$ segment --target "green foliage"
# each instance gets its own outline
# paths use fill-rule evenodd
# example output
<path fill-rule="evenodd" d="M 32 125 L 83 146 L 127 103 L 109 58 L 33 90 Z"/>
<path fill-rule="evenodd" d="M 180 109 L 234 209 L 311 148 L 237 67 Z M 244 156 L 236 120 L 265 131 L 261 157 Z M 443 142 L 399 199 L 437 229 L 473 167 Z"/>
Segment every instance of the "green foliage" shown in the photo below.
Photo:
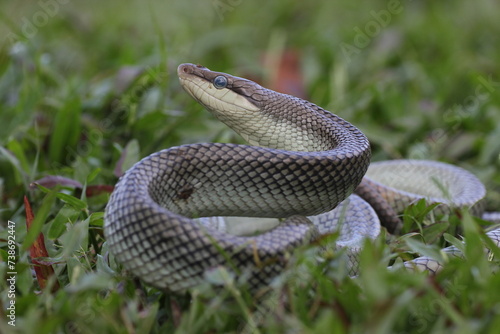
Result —
<path fill-rule="evenodd" d="M 367 243 L 361 253 L 360 275 L 352 279 L 345 268 L 345 254 L 341 251 L 324 252 L 320 244 L 298 250 L 289 269 L 267 289 L 254 296 L 229 268 L 221 268 L 207 277 L 207 282 L 182 296 L 154 290 L 129 276 L 108 252 L 103 231 L 103 212 L 110 192 L 104 187 L 114 185 L 119 175 L 142 157 L 169 146 L 208 141 L 242 142 L 240 138 L 213 118 L 183 92 L 177 81 L 176 66 L 183 62 L 199 63 L 218 70 L 256 79 L 268 86 L 276 73 L 275 62 L 286 49 L 298 51 L 307 98 L 357 125 L 371 140 L 374 160 L 409 158 L 442 160 L 459 165 L 475 173 L 488 187 L 487 209 L 500 209 L 500 67 L 498 4 L 493 0 L 424 2 L 408 1 L 225 1 L 150 1 L 146 2 L 90 1 L 83 2 L 50 0 L 35 2 L 5 1 L 0 4 L 0 151 L 0 267 L 1 333 L 239 333 L 443 333 L 493 333 L 500 325 L 500 278 L 497 274 L 499 250 L 495 248 L 488 259 L 481 246 L 489 243 L 478 221 L 467 215 L 426 218 L 430 208 L 421 201 L 406 209 L 404 235 L 399 237 L 382 236 L 374 243 Z M 47 288 L 40 292 L 26 249 L 41 229 L 50 258 L 42 259 L 54 268 L 55 276 Z M 8 221 L 13 222 L 16 239 L 16 327 L 7 325 L 8 284 Z M 446 267 L 436 276 L 406 271 L 400 265 L 418 253 L 446 258 Z M 27 194 L 35 212 L 34 229 L 26 233 L 23 196 Z M 451 243 L 464 250 L 465 259 L 447 257 L 438 250 Z M 30 184 L 47 176 L 61 176 L 73 181 L 53 186 Z M 50 292 L 55 279 L 62 289 Z M 463 245 L 457 231 L 468 241 Z"/>

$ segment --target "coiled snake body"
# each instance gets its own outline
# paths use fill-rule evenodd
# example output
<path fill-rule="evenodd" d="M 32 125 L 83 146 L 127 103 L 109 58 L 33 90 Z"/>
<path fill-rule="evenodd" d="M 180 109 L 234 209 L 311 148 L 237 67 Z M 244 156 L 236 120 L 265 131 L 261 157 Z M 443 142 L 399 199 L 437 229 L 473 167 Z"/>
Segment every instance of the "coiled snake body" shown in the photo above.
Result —
<path fill-rule="evenodd" d="M 239 274 L 247 275 L 250 286 L 266 284 L 284 268 L 291 250 L 316 238 L 325 222 L 319 217 L 315 226 L 305 217 L 331 211 L 357 188 L 366 172 L 370 162 L 370 147 L 367 138 L 354 126 L 337 116 L 309 102 L 264 88 L 249 80 L 211 71 L 204 67 L 191 64 L 181 64 L 178 69 L 181 85 L 195 99 L 254 146 L 227 144 L 197 144 L 175 147 L 152 154 L 135 165 L 122 176 L 111 197 L 105 212 L 105 233 L 110 250 L 123 265 L 134 274 L 155 287 L 172 291 L 182 290 L 202 282 L 205 272 L 224 264 Z M 192 218 L 214 216 L 276 217 L 286 219 L 270 231 L 254 236 L 236 236 L 198 222 Z M 366 207 L 355 199 L 350 208 L 358 217 L 354 234 L 379 228 L 368 222 Z"/>

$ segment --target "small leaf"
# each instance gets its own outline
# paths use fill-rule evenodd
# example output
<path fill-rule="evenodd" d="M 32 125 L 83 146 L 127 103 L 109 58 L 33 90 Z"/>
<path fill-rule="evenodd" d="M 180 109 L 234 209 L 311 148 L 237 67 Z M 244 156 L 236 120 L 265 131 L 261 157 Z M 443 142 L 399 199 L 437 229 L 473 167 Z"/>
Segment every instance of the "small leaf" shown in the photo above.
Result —
<path fill-rule="evenodd" d="M 87 203 L 73 196 L 63 193 L 57 193 L 56 197 L 63 201 L 64 202 L 72 206 L 76 209 L 78 210 L 82 210 L 82 211 L 87 209 Z"/>
<path fill-rule="evenodd" d="M 500 248 L 498 245 L 497 247 L 498 240 L 497 243 L 493 242 L 493 241 L 488 235 L 484 235 L 482 238 L 486 246 L 491 252 L 494 256 L 495 258 L 500 259 Z"/>
<path fill-rule="evenodd" d="M 29 252 L 39 286 L 43 290 L 47 285 L 48 281 L 51 277 L 56 276 L 54 270 L 50 264 L 47 264 L 42 261 L 38 261 L 39 258 L 48 258 L 48 253 L 45 247 L 44 237 L 42 233 L 39 233 L 34 242 L 29 248 Z M 26 216 L 26 221 L 27 229 L 30 233 L 30 229 L 33 225 L 34 217 L 31 206 L 26 196 L 25 195 L 24 200 Z M 52 287 L 52 292 L 56 292 L 59 288 L 59 284 L 57 279 Z"/>
<path fill-rule="evenodd" d="M 437 246 L 427 245 L 421 242 L 411 238 L 405 240 L 406 243 L 412 251 L 419 254 L 423 256 L 429 257 L 439 262 L 439 263 L 443 263 L 444 259 L 443 255 L 441 251 Z"/>
<path fill-rule="evenodd" d="M 74 224 L 69 226 L 68 230 L 61 235 L 59 239 L 61 243 L 65 246 L 62 250 L 61 257 L 68 257 L 73 256 L 75 252 L 88 250 L 88 242 L 89 218 L 83 221 L 79 221 Z"/>
<path fill-rule="evenodd" d="M 425 227 L 423 230 L 422 237 L 426 244 L 432 244 L 439 240 L 448 229 L 450 225 L 448 221 L 445 221 L 441 222 L 435 223 Z"/>
<path fill-rule="evenodd" d="M 48 194 L 54 192 L 51 189 L 47 188 L 42 185 L 35 182 L 34 182 L 30 184 L 30 188 L 33 189 L 37 188 L 43 192 Z"/>
<path fill-rule="evenodd" d="M 86 182 L 87 184 L 91 182 L 98 176 L 101 171 L 101 168 L 95 168 L 87 177 Z"/>
<path fill-rule="evenodd" d="M 420 227 L 431 211 L 435 208 L 441 204 L 439 203 L 433 203 L 427 206 L 427 202 L 425 198 L 423 198 L 408 206 L 404 211 L 403 219 L 404 227 L 404 231 L 410 231 L 413 223 L 417 223 L 419 227 Z"/>
<path fill-rule="evenodd" d="M 21 162 L 12 152 L 5 148 L 1 146 L 0 147 L 0 155 L 4 156 L 14 167 L 15 171 L 17 171 L 17 173 L 15 173 L 16 183 L 25 182 L 26 182 L 27 176 L 27 175 L 22 166 Z"/>
<path fill-rule="evenodd" d="M 463 254 L 465 251 L 465 245 L 463 241 L 447 233 L 446 233 L 443 235 L 445 240 L 453 246 L 460 250 Z"/>
<path fill-rule="evenodd" d="M 7 145 L 8 150 L 16 157 L 19 163 L 19 167 L 27 174 L 31 173 L 30 172 L 30 164 L 29 164 L 25 154 L 25 151 L 17 140 L 11 140 Z"/>
<path fill-rule="evenodd" d="M 49 194 L 54 193 L 57 198 L 79 210 L 87 210 L 87 203 L 73 196 L 63 193 L 59 192 L 55 192 L 47 188 L 40 184 L 36 183 L 32 183 L 29 187 L 35 187 L 35 186 L 40 190 L 44 192 Z"/>
<path fill-rule="evenodd" d="M 109 289 L 113 283 L 108 274 L 91 272 L 92 273 L 84 273 L 78 276 L 76 282 L 73 281 L 66 289 L 68 292 L 77 293 L 75 292 L 96 290 Z"/>
<path fill-rule="evenodd" d="M 115 271 L 109 267 L 109 266 L 102 255 L 98 254 L 97 255 L 97 262 L 96 266 L 97 272 L 104 272 L 109 275 L 112 276 L 116 275 Z"/>
<path fill-rule="evenodd" d="M 66 156 L 70 158 L 69 152 L 76 152 L 75 148 L 78 142 L 80 135 L 81 122 L 79 122 L 81 110 L 82 110 L 80 98 L 76 96 L 69 96 L 65 101 L 65 105 L 58 109 L 53 124 L 49 145 L 49 155 L 50 161 L 59 162 L 63 162 Z"/>
<path fill-rule="evenodd" d="M 466 210 L 462 210 L 462 222 L 464 230 L 465 244 L 465 250 L 464 255 L 469 259 L 475 259 L 473 264 L 475 268 L 479 268 L 478 275 L 485 279 L 492 273 L 488 267 L 488 262 L 484 252 L 484 245 L 481 236 L 484 235 L 484 231 L 480 229 L 478 224 L 474 220 L 472 216 Z"/>
<path fill-rule="evenodd" d="M 59 237 L 66 229 L 66 224 L 75 222 L 81 214 L 81 211 L 74 208 L 70 205 L 66 204 L 58 213 L 50 225 L 47 235 L 49 239 L 55 239 Z"/>
<path fill-rule="evenodd" d="M 103 227 L 104 225 L 104 212 L 95 212 L 91 214 L 89 218 L 89 225 L 94 226 Z"/>
<path fill-rule="evenodd" d="M 54 202 L 56 194 L 55 192 L 49 192 L 44 198 L 36 216 L 36 217 L 30 219 L 29 229 L 26 236 L 24 242 L 23 240 L 22 248 L 26 250 L 31 246 L 36 239 L 40 233 L 45 222 L 50 212 L 50 210 Z M 29 210 L 30 212 L 26 211 L 27 216 L 29 214 L 33 217 L 32 211 L 28 201 L 25 197 L 25 210 Z M 28 217 L 27 222 L 28 224 Z"/>

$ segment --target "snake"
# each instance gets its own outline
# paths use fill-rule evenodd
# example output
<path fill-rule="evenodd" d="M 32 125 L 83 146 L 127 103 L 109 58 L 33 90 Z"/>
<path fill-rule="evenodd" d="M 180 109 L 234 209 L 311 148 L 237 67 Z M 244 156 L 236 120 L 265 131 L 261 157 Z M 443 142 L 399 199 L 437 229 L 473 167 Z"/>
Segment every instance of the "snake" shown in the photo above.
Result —
<path fill-rule="evenodd" d="M 367 137 L 355 126 L 338 116 L 308 101 L 268 89 L 248 79 L 210 70 L 200 65 L 186 63 L 179 65 L 177 72 L 182 88 L 217 118 L 238 133 L 249 145 L 226 143 L 201 143 L 181 145 L 156 152 L 140 160 L 119 179 L 106 207 L 104 232 L 110 252 L 128 271 L 153 287 L 171 292 L 184 291 L 203 282 L 209 273 L 221 267 L 229 268 L 237 277 L 243 277 L 251 288 L 267 285 L 286 268 L 295 249 L 310 244 L 324 235 L 340 228 L 339 244 L 348 246 L 352 239 L 359 243 L 366 238 L 376 239 L 382 226 L 394 234 L 400 230 L 401 222 L 397 215 L 410 203 L 420 198 L 443 204 L 439 206 L 441 213 L 451 212 L 454 207 L 466 207 L 480 214 L 485 188 L 472 174 L 460 168 L 437 162 L 407 160 L 371 163 L 371 148 Z M 279 218 L 278 223 L 270 229 L 256 233 L 236 234 L 220 228 L 216 224 L 204 222 L 202 217 L 250 217 L 254 219 Z M 432 259 L 423 257 L 407 265 L 435 271 L 441 264 Z M 488 235 L 498 246 L 500 233 Z M 396 196 L 392 190 L 400 187 Z M 447 252 L 457 253 L 453 247 Z"/>

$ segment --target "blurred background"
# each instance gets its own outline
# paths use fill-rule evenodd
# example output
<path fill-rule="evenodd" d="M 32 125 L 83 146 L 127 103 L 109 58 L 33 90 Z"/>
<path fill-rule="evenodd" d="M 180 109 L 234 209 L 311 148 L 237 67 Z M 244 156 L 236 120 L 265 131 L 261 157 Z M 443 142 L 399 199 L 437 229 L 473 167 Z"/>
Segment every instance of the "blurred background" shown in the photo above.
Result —
<path fill-rule="evenodd" d="M 5 0 L 0 3 L 0 182 L 2 218 L 12 218 L 22 214 L 22 195 L 29 191 L 31 182 L 53 174 L 93 186 L 92 190 L 105 195 L 95 201 L 96 209 L 103 210 L 110 188 L 125 169 L 142 157 L 169 146 L 202 141 L 240 142 L 240 138 L 213 118 L 181 90 L 175 68 L 182 62 L 199 63 L 212 69 L 250 78 L 270 88 L 306 98 L 352 122 L 368 136 L 373 146 L 374 160 L 405 158 L 433 159 L 454 163 L 471 171 L 487 184 L 489 209 L 500 209 L 500 82 L 499 3 L 493 0 L 465 1 L 280 1 L 261 2 L 238 0 L 190 1 L 92 1 L 58 0 L 23 1 Z"/>

